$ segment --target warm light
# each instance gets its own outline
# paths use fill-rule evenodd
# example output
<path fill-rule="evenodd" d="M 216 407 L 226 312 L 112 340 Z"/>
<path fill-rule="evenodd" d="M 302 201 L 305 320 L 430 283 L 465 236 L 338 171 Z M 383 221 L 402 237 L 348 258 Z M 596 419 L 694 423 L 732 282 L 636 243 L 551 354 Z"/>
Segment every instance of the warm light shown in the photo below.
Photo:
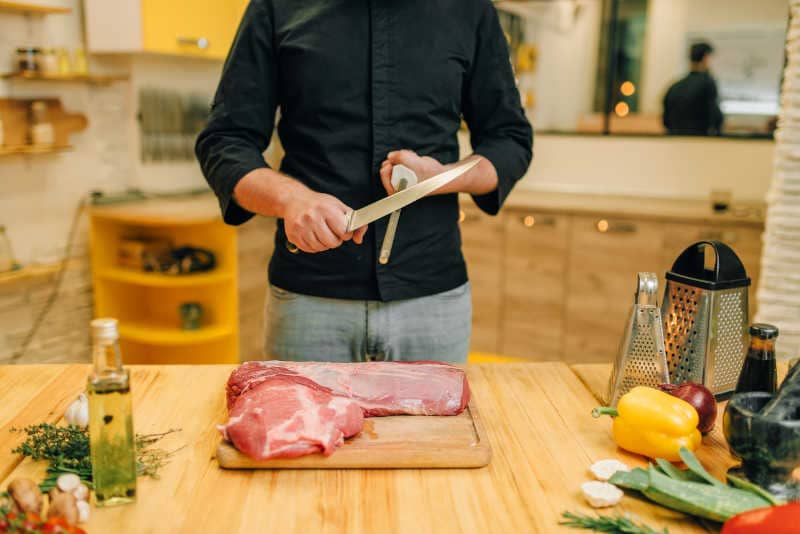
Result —
<path fill-rule="evenodd" d="M 633 83 L 629 81 L 626 81 L 621 84 L 620 90 L 621 94 L 625 96 L 631 96 L 635 93 L 636 89 Z"/>
<path fill-rule="evenodd" d="M 603 233 L 607 232 L 609 228 L 609 224 L 608 221 L 603 219 L 603 220 L 598 221 L 596 226 L 599 232 Z"/>
<path fill-rule="evenodd" d="M 628 115 L 630 111 L 628 104 L 624 102 L 618 102 L 615 107 L 615 111 L 616 115 L 620 117 L 624 117 Z"/>
<path fill-rule="evenodd" d="M 464 211 L 463 210 L 459 210 L 459 215 L 458 222 L 460 223 L 464 221 L 466 217 L 466 215 Z"/>
<path fill-rule="evenodd" d="M 529 215 L 523 218 L 523 225 L 529 228 L 534 226 L 535 224 L 535 219 L 533 216 Z"/>

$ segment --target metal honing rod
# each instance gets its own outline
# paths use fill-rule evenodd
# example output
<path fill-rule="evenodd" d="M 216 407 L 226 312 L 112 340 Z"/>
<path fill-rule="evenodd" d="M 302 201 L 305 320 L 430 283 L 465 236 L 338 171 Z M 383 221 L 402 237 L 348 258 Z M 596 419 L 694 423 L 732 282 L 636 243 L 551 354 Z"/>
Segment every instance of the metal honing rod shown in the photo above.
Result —
<path fill-rule="evenodd" d="M 379 263 L 383 265 L 388 264 L 395 236 L 401 210 L 397 210 L 391 213 L 388 223 L 387 228 L 382 244 L 379 257 Z M 408 183 L 406 179 L 400 179 L 397 190 L 401 191 L 405 189 Z"/>

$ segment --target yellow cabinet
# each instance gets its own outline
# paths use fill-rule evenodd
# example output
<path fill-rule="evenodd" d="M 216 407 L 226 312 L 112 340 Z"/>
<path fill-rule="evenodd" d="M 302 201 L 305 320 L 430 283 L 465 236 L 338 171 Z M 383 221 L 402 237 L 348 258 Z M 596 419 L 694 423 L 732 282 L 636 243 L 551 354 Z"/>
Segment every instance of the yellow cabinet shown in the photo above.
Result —
<path fill-rule="evenodd" d="M 139 52 L 220 59 L 225 59 L 248 1 L 244 0 L 86 0 L 85 17 L 88 48 L 93 53 L 135 53 Z"/>

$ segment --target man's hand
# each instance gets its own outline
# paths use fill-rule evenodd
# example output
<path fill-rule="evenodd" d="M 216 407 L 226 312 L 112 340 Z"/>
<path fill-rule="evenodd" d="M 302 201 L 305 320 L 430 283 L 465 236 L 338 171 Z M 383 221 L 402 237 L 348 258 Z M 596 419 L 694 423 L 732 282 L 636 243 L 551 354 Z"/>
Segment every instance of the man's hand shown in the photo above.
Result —
<path fill-rule="evenodd" d="M 302 194 L 295 196 L 286 206 L 284 217 L 285 232 L 289 241 L 305 252 L 314 253 L 336 248 L 346 241 L 353 239 L 355 243 L 361 244 L 368 227 L 364 226 L 353 232 L 347 232 L 346 225 L 346 214 L 351 211 L 348 207 L 336 198 L 330 195 L 308 190 Z"/>
<path fill-rule="evenodd" d="M 498 185 L 497 171 L 494 166 L 489 160 L 478 155 L 472 155 L 457 163 L 450 165 L 444 165 L 435 159 L 427 156 L 421 156 L 410 150 L 397 150 L 389 153 L 382 164 L 380 171 L 380 178 L 385 189 L 390 196 L 396 192 L 391 183 L 392 172 L 395 165 L 401 164 L 414 171 L 420 181 L 433 177 L 457 165 L 476 159 L 480 160 L 478 164 L 461 176 L 435 191 L 434 195 L 460 192 L 481 195 L 494 191 Z"/>
<path fill-rule="evenodd" d="M 345 218 L 350 209 L 335 197 L 313 191 L 294 179 L 268 168 L 262 168 L 251 171 L 239 181 L 234 190 L 234 199 L 242 207 L 250 212 L 284 219 L 285 232 L 289 241 L 305 252 L 314 253 L 339 247 L 343 242 L 352 239 L 356 244 L 361 244 L 368 227 L 364 226 L 353 232 L 347 232 Z"/>
<path fill-rule="evenodd" d="M 421 156 L 410 150 L 400 150 L 388 153 L 387 157 L 382 164 L 380 171 L 380 175 L 383 186 L 389 195 L 395 194 L 396 190 L 391 183 L 391 179 L 394 165 L 401 164 L 414 171 L 420 181 L 424 180 L 445 171 L 445 166 L 433 158 L 426 156 Z"/>

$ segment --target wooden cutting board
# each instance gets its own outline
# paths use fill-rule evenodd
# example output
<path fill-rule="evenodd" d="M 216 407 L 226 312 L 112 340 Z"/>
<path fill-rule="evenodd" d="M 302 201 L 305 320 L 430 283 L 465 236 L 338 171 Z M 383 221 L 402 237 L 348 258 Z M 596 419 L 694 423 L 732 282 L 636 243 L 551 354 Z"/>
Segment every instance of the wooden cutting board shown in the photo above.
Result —
<path fill-rule="evenodd" d="M 486 466 L 490 462 L 492 451 L 473 399 L 463 413 L 457 416 L 395 416 L 367 418 L 361 434 L 348 440 L 328 457 L 318 454 L 289 459 L 254 460 L 237 450 L 229 442 L 222 440 L 217 449 L 217 459 L 220 467 L 228 469 L 356 469 L 375 468 L 382 469 L 405 468 L 474 468 Z"/>

